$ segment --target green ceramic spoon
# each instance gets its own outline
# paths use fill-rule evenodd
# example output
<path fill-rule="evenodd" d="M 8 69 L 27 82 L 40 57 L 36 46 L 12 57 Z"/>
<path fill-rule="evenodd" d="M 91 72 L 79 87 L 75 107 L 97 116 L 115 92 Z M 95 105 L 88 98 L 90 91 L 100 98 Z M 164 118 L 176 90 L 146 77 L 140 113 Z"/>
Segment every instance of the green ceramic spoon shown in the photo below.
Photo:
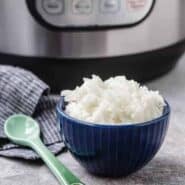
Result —
<path fill-rule="evenodd" d="M 81 181 L 68 170 L 49 150 L 45 147 L 40 138 L 40 130 L 39 126 L 36 121 L 29 117 L 21 114 L 17 115 L 14 115 L 10 117 L 6 120 L 4 129 L 6 134 L 10 140 L 17 144 L 25 146 L 30 147 L 36 151 L 54 174 L 62 185 L 84 185 Z"/>

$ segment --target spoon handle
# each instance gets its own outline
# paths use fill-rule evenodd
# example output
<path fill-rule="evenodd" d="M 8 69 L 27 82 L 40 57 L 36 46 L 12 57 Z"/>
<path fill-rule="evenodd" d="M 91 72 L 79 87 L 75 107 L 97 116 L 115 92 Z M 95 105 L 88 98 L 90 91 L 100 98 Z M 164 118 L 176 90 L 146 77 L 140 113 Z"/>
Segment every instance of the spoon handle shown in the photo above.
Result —
<path fill-rule="evenodd" d="M 40 156 L 47 165 L 51 171 L 52 171 L 59 181 L 61 185 L 84 185 L 76 176 L 72 174 L 72 172 L 67 169 L 51 152 L 47 149 L 40 139 L 39 137 L 31 142 L 31 146 Z"/>

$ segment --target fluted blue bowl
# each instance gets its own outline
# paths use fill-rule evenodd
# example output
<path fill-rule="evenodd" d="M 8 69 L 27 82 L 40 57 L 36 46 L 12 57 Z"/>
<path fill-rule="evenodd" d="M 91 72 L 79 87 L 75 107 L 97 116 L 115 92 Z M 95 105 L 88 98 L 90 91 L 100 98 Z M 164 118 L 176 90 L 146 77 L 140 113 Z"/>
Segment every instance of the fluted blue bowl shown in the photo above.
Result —
<path fill-rule="evenodd" d="M 86 168 L 89 172 L 97 175 L 113 177 L 114 176 L 126 176 L 140 169 L 148 163 L 155 155 L 159 149 L 164 140 L 167 130 L 169 122 L 170 111 L 170 107 L 167 102 L 162 116 L 154 120 L 142 123 L 125 125 L 124 124 L 118 125 L 103 125 L 90 123 L 83 121 L 78 120 L 70 116 L 65 113 L 65 103 L 63 97 L 59 103 L 57 107 L 57 112 L 58 122 L 60 126 L 60 131 L 65 144 L 71 153 L 79 162 L 82 166 Z"/>

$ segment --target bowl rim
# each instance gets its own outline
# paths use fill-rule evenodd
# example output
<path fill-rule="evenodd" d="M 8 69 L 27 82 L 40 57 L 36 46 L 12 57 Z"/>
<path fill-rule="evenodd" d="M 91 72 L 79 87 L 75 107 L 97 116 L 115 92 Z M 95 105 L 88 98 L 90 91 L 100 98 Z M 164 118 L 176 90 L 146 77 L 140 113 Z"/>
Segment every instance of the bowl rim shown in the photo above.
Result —
<path fill-rule="evenodd" d="M 56 107 L 57 114 L 76 123 L 77 124 L 85 126 L 97 127 L 102 128 L 111 128 L 130 127 L 138 127 L 150 125 L 155 124 L 160 121 L 164 119 L 170 115 L 171 111 L 170 105 L 169 104 L 165 98 L 165 104 L 163 114 L 159 117 L 153 119 L 145 122 L 135 123 L 121 123 L 117 124 L 113 123 L 96 123 L 84 121 L 73 117 L 68 114 L 64 111 L 62 107 L 65 107 L 64 102 L 65 104 L 64 97 L 65 96 L 61 96 L 61 97 Z"/>

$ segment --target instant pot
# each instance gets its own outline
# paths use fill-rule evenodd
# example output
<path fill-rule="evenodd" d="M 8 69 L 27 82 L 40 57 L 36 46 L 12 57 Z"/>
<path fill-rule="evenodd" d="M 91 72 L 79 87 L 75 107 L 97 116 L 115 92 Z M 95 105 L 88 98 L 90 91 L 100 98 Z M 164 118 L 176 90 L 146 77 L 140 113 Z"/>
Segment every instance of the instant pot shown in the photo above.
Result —
<path fill-rule="evenodd" d="M 172 69 L 184 51 L 185 47 L 185 0 L 12 0 L 0 0 L 0 63 L 5 64 L 23 67 L 31 70 L 42 79 L 51 85 L 53 91 L 58 91 L 64 88 L 71 88 L 79 84 L 82 77 L 96 74 L 104 78 L 116 75 L 125 75 L 129 78 L 133 78 L 139 81 L 143 81 L 151 79 L 161 75 Z"/>

